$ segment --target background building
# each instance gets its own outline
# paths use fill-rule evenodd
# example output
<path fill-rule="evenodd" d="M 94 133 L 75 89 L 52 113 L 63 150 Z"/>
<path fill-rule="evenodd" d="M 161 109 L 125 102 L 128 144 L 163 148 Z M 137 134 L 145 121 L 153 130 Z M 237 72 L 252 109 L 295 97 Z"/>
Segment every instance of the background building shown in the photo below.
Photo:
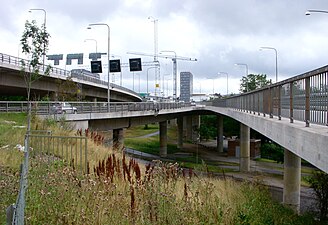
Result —
<path fill-rule="evenodd" d="M 190 72 L 180 72 L 180 100 L 185 102 L 189 102 L 191 101 L 191 97 L 193 93 L 193 74 Z"/>

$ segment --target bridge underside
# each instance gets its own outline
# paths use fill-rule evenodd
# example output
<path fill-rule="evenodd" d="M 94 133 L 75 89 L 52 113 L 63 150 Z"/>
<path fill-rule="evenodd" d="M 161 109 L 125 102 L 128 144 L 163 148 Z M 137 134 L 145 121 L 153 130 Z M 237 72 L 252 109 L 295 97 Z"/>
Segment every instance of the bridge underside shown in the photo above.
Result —
<path fill-rule="evenodd" d="M 0 96 L 22 96 L 27 97 L 26 83 L 24 79 L 23 73 L 20 73 L 17 69 L 11 68 L 0 67 Z M 31 98 L 36 100 L 40 99 L 45 96 L 51 96 L 59 92 L 59 87 L 66 80 L 61 77 L 42 76 L 42 77 L 32 84 L 31 91 Z M 90 85 L 82 83 L 78 84 L 82 90 L 82 99 L 88 100 L 107 101 L 107 88 L 96 88 L 90 84 Z M 140 98 L 138 98 L 115 89 L 110 89 L 110 95 L 111 101 L 116 102 L 141 102 Z"/>
<path fill-rule="evenodd" d="M 239 111 L 227 108 L 215 107 L 207 107 L 207 110 L 230 117 L 246 125 L 269 138 L 294 154 L 304 159 L 328 174 L 328 154 L 327 150 L 328 142 L 328 127 L 313 124 L 309 127 L 305 127 L 305 122 L 295 121 L 291 124 L 288 118 L 281 118 L 283 119 L 265 117 Z"/>

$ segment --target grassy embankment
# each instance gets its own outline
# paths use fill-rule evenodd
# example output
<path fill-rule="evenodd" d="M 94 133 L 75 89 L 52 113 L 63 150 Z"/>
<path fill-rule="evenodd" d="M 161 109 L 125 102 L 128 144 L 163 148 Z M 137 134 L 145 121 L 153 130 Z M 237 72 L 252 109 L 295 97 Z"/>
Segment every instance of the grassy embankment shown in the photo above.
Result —
<path fill-rule="evenodd" d="M 155 166 L 145 167 L 125 157 L 119 152 L 108 149 L 88 141 L 88 156 L 93 165 L 98 165 L 95 171 L 87 175 L 81 175 L 71 167 L 67 166 L 65 162 L 57 161 L 47 164 L 42 157 L 31 158 L 30 162 L 29 183 L 26 201 L 26 209 L 25 220 L 26 224 L 315 224 L 310 216 L 299 216 L 276 202 L 272 201 L 267 190 L 260 183 L 235 182 L 229 179 L 218 179 L 211 177 L 205 172 L 196 177 L 193 170 L 183 171 L 175 164 L 157 162 Z M 16 200 L 19 179 L 18 170 L 23 154 L 13 147 L 18 143 L 22 143 L 25 130 L 21 128 L 13 128 L 11 123 L 4 121 L 18 121 L 18 124 L 24 125 L 24 118 L 19 122 L 20 115 L 6 115 L 0 114 L 0 172 L 0 221 L 2 225 L 5 220 L 5 208 Z M 67 135 L 74 135 L 76 131 L 68 131 L 49 123 L 33 124 L 33 128 L 40 127 L 53 130 L 53 134 Z"/>

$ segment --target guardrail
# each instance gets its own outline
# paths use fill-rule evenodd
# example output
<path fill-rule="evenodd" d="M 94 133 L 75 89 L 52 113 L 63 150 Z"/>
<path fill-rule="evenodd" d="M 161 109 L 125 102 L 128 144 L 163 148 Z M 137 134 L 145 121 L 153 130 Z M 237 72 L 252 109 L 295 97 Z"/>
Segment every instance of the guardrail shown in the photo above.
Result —
<path fill-rule="evenodd" d="M 328 125 L 328 66 L 324 66 L 324 67 L 302 74 L 257 90 L 224 99 L 218 99 L 213 102 L 213 106 L 227 107 L 251 113 L 263 114 L 264 116 L 268 115 L 272 118 L 274 115 L 280 119 L 282 117 L 289 118 L 291 123 L 295 120 L 304 121 L 307 127 L 311 124 Z"/>
<path fill-rule="evenodd" d="M 56 105 L 59 102 L 48 102 L 32 101 L 31 103 L 33 112 L 39 115 L 46 115 L 66 113 L 75 113 L 79 114 L 88 113 L 104 113 L 108 112 L 107 102 L 68 102 L 72 108 L 67 108 L 64 113 L 63 109 L 61 112 L 56 110 Z M 151 102 L 110 102 L 110 112 L 133 111 L 163 110 L 164 109 L 174 109 L 186 107 L 190 107 L 190 103 L 183 103 Z M 0 101 L 0 112 L 27 112 L 28 101 Z"/>

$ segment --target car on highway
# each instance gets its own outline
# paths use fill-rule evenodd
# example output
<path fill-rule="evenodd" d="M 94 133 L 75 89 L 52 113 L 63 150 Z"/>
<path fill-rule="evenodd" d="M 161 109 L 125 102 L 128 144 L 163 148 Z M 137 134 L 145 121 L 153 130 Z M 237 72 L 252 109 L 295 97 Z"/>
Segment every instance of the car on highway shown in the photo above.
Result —
<path fill-rule="evenodd" d="M 72 113 L 76 114 L 77 112 L 77 108 L 73 106 L 69 103 L 65 102 L 58 102 L 56 103 L 52 106 L 51 110 L 53 114 L 59 114 Z"/>

